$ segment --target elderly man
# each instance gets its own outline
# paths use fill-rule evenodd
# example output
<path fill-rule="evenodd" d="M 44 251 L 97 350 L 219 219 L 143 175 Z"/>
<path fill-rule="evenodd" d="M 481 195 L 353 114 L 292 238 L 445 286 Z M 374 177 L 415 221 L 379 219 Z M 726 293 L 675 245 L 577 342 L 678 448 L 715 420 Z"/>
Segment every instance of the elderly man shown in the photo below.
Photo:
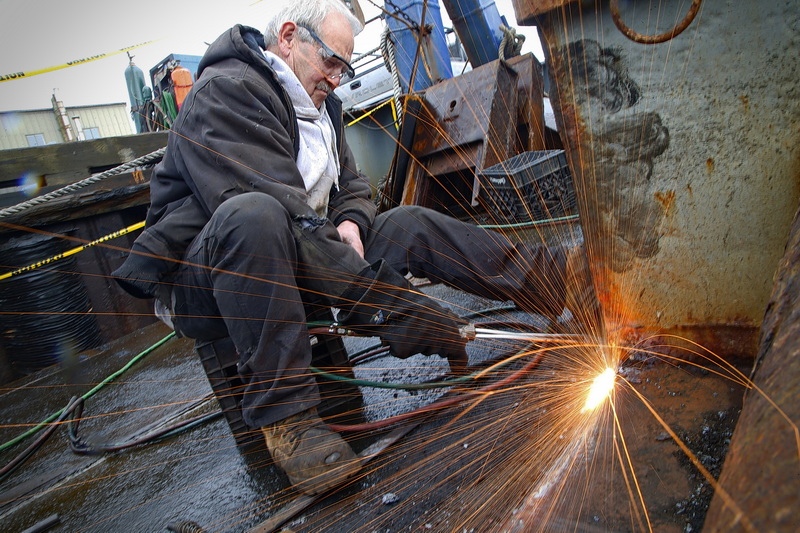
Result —
<path fill-rule="evenodd" d="M 417 206 L 399 207 L 378 215 L 370 196 L 369 181 L 360 175 L 344 137 L 341 103 L 332 90 L 354 74 L 349 63 L 360 24 L 338 0 L 299 0 L 277 13 L 264 32 L 238 25 L 220 36 L 208 49 L 199 66 L 197 79 L 173 126 L 164 160 L 155 169 L 151 184 L 151 202 L 146 228 L 136 241 L 125 263 L 114 273 L 121 285 L 137 297 L 154 297 L 171 311 L 170 317 L 178 334 L 201 340 L 231 337 L 239 356 L 238 370 L 247 384 L 243 402 L 243 417 L 251 427 L 262 428 L 270 453 L 298 490 L 311 494 L 322 492 L 353 475 L 360 467 L 351 447 L 319 419 L 316 408 L 320 400 L 314 377 L 308 369 L 312 360 L 304 306 L 309 303 L 342 309 L 338 320 L 353 330 L 381 338 L 395 356 L 403 358 L 419 353 L 447 357 L 453 369 L 466 366 L 465 342 L 459 329 L 465 322 L 410 286 L 403 275 L 409 272 L 487 297 L 512 299 L 526 309 L 558 316 L 564 306 L 565 251 L 513 243 L 503 236 Z"/>

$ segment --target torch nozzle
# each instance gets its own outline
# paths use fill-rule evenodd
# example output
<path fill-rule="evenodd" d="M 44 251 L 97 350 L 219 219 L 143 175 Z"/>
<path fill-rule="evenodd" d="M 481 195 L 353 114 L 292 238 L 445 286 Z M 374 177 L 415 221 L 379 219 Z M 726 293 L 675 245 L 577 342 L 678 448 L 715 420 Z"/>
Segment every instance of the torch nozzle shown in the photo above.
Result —
<path fill-rule="evenodd" d="M 475 339 L 477 335 L 476 330 L 476 326 L 473 324 L 467 324 L 460 327 L 459 330 L 460 336 L 468 341 L 471 341 Z"/>

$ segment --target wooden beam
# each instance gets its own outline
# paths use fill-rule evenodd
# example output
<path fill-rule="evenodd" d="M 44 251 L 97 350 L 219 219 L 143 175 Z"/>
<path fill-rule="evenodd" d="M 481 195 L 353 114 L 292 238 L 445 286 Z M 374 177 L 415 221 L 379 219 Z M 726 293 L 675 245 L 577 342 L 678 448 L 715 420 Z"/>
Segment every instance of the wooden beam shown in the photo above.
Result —
<path fill-rule="evenodd" d="M 21 177 L 42 178 L 45 186 L 62 186 L 90 176 L 92 174 L 116 166 L 164 147 L 167 143 L 167 132 L 154 132 L 144 134 L 104 138 L 87 141 L 54 144 L 45 146 L 4 150 L 0 151 L 0 187 L 15 184 Z"/>
<path fill-rule="evenodd" d="M 31 227 L 40 227 L 56 223 L 81 219 L 108 212 L 120 211 L 132 207 L 149 205 L 149 181 L 153 169 L 147 169 L 140 172 L 114 176 L 73 193 L 27 209 L 17 214 L 4 217 L 0 220 L 0 234 L 15 231 L 14 226 Z"/>
<path fill-rule="evenodd" d="M 523 25 L 536 25 L 535 18 L 550 11 L 564 6 L 576 0 L 512 0 L 512 5 L 514 9 L 518 24 Z"/>

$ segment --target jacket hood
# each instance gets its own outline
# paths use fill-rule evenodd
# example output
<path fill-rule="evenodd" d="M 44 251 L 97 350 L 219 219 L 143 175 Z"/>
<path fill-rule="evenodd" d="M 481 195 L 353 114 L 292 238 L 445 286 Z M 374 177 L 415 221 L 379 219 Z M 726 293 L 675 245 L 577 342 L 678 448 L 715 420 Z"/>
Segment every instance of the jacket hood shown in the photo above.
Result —
<path fill-rule="evenodd" d="M 205 69 L 223 61 L 234 59 L 244 62 L 264 72 L 277 91 L 282 94 L 286 106 L 295 121 L 296 119 L 295 112 L 291 107 L 291 102 L 285 90 L 280 84 L 274 71 L 269 65 L 264 55 L 265 45 L 263 34 L 257 29 L 240 24 L 234 26 L 219 36 L 209 47 L 198 65 L 197 78 L 199 79 Z M 326 99 L 325 103 L 338 137 L 338 144 L 341 144 L 342 108 L 342 102 L 335 92 L 331 92 Z M 295 136 L 294 140 L 295 148 L 295 155 L 297 154 L 299 139 Z"/>
<path fill-rule="evenodd" d="M 265 46 L 263 34 L 258 29 L 242 25 L 236 25 L 219 36 L 209 47 L 198 65 L 197 75 L 198 79 L 205 68 L 227 59 L 237 59 L 250 64 L 264 63 L 263 52 Z"/>

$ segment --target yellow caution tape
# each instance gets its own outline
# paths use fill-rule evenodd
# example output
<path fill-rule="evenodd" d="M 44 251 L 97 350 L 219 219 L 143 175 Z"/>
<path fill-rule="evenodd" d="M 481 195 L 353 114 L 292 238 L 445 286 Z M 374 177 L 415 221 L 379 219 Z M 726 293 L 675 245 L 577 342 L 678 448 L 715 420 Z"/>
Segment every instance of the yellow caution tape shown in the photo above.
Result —
<path fill-rule="evenodd" d="M 96 240 L 56 255 L 20 269 L 0 275 L 0 281 L 22 273 L 27 272 L 56 261 L 73 255 L 90 247 L 115 238 L 144 227 L 145 222 L 141 221 L 121 230 L 115 232 L 102 237 Z"/>
<path fill-rule="evenodd" d="M 355 119 L 352 121 L 346 124 L 346 128 L 352 126 L 364 119 L 368 117 L 386 105 L 393 102 L 393 100 L 389 99 L 378 106 L 374 108 L 360 117 Z"/>
<path fill-rule="evenodd" d="M 155 42 L 156 41 L 149 41 L 143 43 L 127 47 L 113 52 L 100 54 L 84 58 L 73 60 L 60 65 L 45 68 L 37 70 L 27 71 L 23 71 L 5 74 L 0 74 L 0 82 L 3 82 L 26 78 L 37 75 L 82 64 L 118 54 Z"/>

